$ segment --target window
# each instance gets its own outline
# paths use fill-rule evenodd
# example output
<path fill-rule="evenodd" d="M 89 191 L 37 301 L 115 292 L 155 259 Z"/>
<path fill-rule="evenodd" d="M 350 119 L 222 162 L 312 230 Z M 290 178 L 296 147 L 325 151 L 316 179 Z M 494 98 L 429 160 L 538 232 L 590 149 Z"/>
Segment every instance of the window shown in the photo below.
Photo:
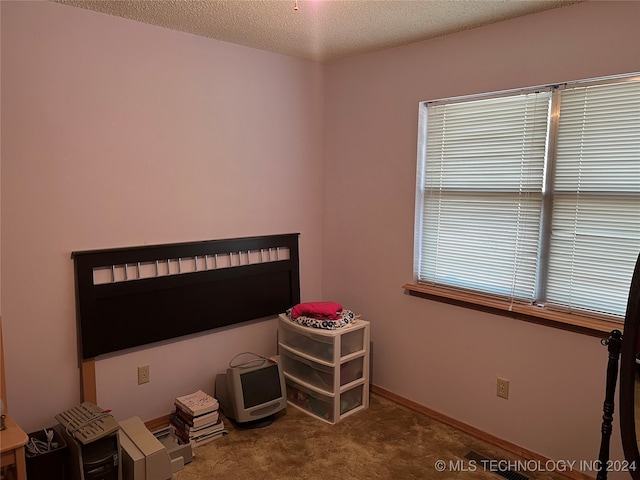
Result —
<path fill-rule="evenodd" d="M 420 109 L 418 184 L 416 206 L 416 275 L 418 284 L 489 296 L 514 304 L 591 316 L 604 316 L 621 322 L 625 312 L 630 279 L 640 248 L 640 77 L 629 76 L 473 97 L 422 103 Z"/>

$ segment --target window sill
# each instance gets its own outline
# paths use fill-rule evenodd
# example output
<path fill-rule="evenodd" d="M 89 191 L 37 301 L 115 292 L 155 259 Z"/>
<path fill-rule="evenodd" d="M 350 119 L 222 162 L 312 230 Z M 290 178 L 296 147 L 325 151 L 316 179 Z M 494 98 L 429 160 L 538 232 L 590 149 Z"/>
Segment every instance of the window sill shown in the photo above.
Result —
<path fill-rule="evenodd" d="M 402 287 L 410 295 L 463 306 L 469 308 L 488 311 L 501 315 L 509 316 L 523 320 L 594 336 L 603 337 L 603 333 L 607 334 L 615 329 L 623 331 L 623 324 L 614 317 L 600 316 L 589 316 L 576 313 L 571 313 L 525 304 L 512 303 L 507 300 L 464 291 L 435 286 L 416 284 L 406 284 Z"/>

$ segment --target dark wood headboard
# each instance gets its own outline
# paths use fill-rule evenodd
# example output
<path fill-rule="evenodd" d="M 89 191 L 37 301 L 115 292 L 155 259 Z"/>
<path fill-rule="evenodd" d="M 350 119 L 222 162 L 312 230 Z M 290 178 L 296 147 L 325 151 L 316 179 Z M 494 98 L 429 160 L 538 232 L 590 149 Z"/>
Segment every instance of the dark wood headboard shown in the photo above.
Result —
<path fill-rule="evenodd" d="M 76 299 L 80 358 L 84 361 L 104 354 L 278 314 L 300 302 L 298 234 L 278 235 L 75 252 L 71 253 L 75 267 Z"/>

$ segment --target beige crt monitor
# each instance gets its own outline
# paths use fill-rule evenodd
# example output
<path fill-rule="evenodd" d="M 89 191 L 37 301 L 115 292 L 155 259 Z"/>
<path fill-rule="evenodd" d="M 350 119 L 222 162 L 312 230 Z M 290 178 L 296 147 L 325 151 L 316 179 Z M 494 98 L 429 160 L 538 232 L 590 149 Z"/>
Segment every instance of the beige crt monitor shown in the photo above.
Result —
<path fill-rule="evenodd" d="M 132 417 L 120 422 L 120 441 L 122 456 L 122 470 L 123 480 L 170 480 L 172 476 L 172 464 L 168 452 L 162 444 L 146 427 L 139 417 Z"/>

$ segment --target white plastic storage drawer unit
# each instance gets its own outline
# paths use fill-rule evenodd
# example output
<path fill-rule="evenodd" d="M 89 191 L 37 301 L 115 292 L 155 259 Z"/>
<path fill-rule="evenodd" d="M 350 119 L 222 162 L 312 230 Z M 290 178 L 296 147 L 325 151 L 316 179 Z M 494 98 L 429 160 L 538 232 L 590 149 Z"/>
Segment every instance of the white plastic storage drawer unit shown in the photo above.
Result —
<path fill-rule="evenodd" d="M 329 423 L 335 423 L 346 416 L 368 407 L 369 401 L 369 372 L 370 358 L 369 343 L 370 339 L 369 322 L 359 319 L 341 328 L 334 330 L 326 330 L 303 326 L 290 320 L 286 315 L 282 313 L 279 320 L 278 340 L 279 350 L 287 386 L 287 395 L 289 404 Z"/>

